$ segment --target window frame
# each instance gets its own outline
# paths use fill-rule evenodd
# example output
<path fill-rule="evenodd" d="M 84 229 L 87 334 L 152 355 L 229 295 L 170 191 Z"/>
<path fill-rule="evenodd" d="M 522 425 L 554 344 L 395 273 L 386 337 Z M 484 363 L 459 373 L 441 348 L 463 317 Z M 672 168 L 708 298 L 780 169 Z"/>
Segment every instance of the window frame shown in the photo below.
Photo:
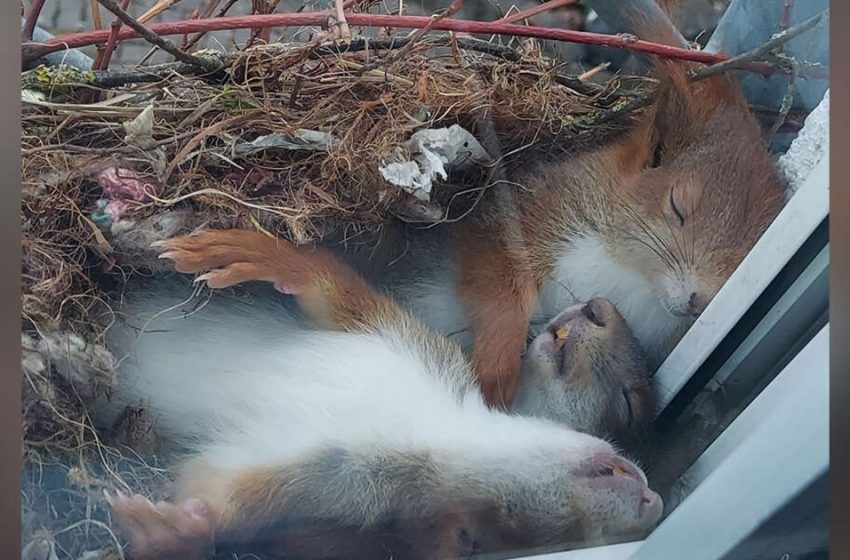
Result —
<path fill-rule="evenodd" d="M 727 557 L 794 500 L 811 489 L 829 472 L 828 374 L 829 162 L 828 153 L 810 174 L 698 320 L 655 373 L 660 402 L 656 422 L 670 422 L 688 408 L 696 394 L 733 385 L 755 387 L 751 395 L 741 398 L 740 410 L 734 410 L 735 417 L 684 472 L 692 487 L 688 495 L 645 540 L 528 557 L 543 560 L 601 560 L 679 558 L 703 558 L 710 560 Z"/>

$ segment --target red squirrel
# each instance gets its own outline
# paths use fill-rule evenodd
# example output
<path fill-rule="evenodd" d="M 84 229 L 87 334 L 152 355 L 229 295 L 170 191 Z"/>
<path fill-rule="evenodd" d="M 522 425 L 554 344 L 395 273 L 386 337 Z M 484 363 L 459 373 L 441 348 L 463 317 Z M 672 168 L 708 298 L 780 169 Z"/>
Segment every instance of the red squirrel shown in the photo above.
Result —
<path fill-rule="evenodd" d="M 567 305 L 600 296 L 614 303 L 640 342 L 655 369 L 703 310 L 784 206 L 785 193 L 758 126 L 734 78 L 724 74 L 697 81 L 688 79 L 692 63 L 659 59 L 654 61 L 654 75 L 658 82 L 655 100 L 626 133 L 599 147 L 563 157 L 534 162 L 512 174 L 483 207 L 457 223 L 416 232 L 407 227 L 403 255 L 391 265 L 366 263 L 365 269 L 411 311 L 444 334 L 455 335 L 472 357 L 485 397 L 490 405 L 508 407 L 515 396 L 529 322 L 551 318 Z M 648 26 L 642 38 L 671 43 L 667 29 Z"/>
<path fill-rule="evenodd" d="M 534 417 L 487 407 L 476 384 L 473 369 L 459 347 L 426 326 L 322 248 L 298 247 L 256 231 L 209 231 L 165 242 L 160 249 L 180 273 L 204 273 L 196 279 L 215 289 L 259 279 L 294 297 L 314 328 L 305 330 L 287 309 L 252 306 L 215 291 L 207 304 L 179 319 L 161 312 L 182 299 L 174 284 L 156 279 L 128 289 L 123 311 L 128 322 L 109 331 L 110 349 L 127 351 L 111 401 L 100 403 L 96 422 L 107 423 L 125 403 L 142 404 L 154 414 L 180 461 L 173 501 L 154 504 L 142 496 L 107 495 L 114 514 L 129 535 L 135 560 L 203 559 L 213 550 L 245 550 L 263 557 L 439 559 L 555 548 L 570 548 L 643 535 L 659 520 L 663 504 L 638 467 L 601 439 L 548 419 L 554 400 L 535 407 L 535 396 L 554 389 L 552 375 L 574 375 L 578 397 L 618 422 L 646 417 L 646 379 L 635 369 L 617 381 L 586 392 L 595 369 L 587 367 L 606 340 L 630 342 L 612 304 L 601 300 L 570 309 L 548 324 L 530 345 L 528 368 L 536 372 L 522 405 L 541 412 Z M 603 430 L 609 421 L 591 416 L 586 422 Z M 141 335 L 132 325 L 140 319 Z"/>

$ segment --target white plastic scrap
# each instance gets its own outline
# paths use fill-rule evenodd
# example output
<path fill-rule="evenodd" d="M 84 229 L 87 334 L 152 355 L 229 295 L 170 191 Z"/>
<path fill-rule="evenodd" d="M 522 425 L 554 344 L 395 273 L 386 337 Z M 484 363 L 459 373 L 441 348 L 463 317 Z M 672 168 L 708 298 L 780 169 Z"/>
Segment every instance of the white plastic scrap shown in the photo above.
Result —
<path fill-rule="evenodd" d="M 152 139 L 152 135 L 154 120 L 154 107 L 151 103 L 141 113 L 131 120 L 123 123 L 126 134 L 124 140 L 127 144 L 134 145 L 138 145 L 140 142 Z"/>
<path fill-rule="evenodd" d="M 804 125 L 785 154 L 780 157 L 777 163 L 779 170 L 785 178 L 789 190 L 788 197 L 792 196 L 803 182 L 812 170 L 822 159 L 829 150 L 829 90 L 827 89 L 822 100 L 807 117 Z"/>
<path fill-rule="evenodd" d="M 488 163 L 493 160 L 473 135 L 459 125 L 453 125 L 447 128 L 419 130 L 403 146 L 395 150 L 393 161 L 383 164 L 379 169 L 384 179 L 410 193 L 420 200 L 429 202 L 433 180 L 437 177 L 444 179 L 448 178 L 446 168 L 451 166 L 460 167 L 470 164 Z M 413 161 L 406 158 L 405 151 L 413 157 Z"/>
<path fill-rule="evenodd" d="M 234 147 L 234 154 L 239 155 L 249 155 L 272 148 L 293 150 L 330 151 L 338 147 L 340 142 L 337 138 L 325 132 L 303 129 L 298 129 L 291 133 L 274 133 L 258 137 L 252 141 L 238 144 Z"/>
<path fill-rule="evenodd" d="M 38 90 L 21 89 L 21 98 L 22 102 L 27 103 L 34 104 L 38 104 L 46 101 L 46 95 Z"/>

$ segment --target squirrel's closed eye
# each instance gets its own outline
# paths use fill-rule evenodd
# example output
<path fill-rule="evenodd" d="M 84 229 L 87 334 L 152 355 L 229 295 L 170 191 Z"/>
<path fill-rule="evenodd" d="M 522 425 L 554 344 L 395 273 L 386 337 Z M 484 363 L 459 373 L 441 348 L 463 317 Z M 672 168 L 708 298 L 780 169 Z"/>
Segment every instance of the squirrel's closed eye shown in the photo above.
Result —
<path fill-rule="evenodd" d="M 684 225 L 685 218 L 681 212 L 677 207 L 675 201 L 674 195 L 674 191 L 672 188 L 670 189 L 669 200 L 670 206 L 678 221 L 678 224 L 680 227 Z"/>
<path fill-rule="evenodd" d="M 626 389 L 623 389 L 622 394 L 625 400 L 627 411 L 628 416 L 627 425 L 631 426 L 634 420 L 632 406 Z"/>

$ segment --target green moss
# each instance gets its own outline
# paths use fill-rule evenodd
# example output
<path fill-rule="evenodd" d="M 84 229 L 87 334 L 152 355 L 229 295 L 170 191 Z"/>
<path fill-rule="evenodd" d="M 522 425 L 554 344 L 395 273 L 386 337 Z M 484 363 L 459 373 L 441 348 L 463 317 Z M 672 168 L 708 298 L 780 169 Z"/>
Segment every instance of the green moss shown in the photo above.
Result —
<path fill-rule="evenodd" d="M 21 85 L 22 89 L 31 89 L 48 93 L 65 90 L 78 86 L 91 84 L 94 80 L 94 73 L 89 70 L 85 71 L 66 65 L 51 66 L 41 65 L 22 74 Z"/>
<path fill-rule="evenodd" d="M 590 126 L 594 124 L 602 115 L 602 111 L 594 109 L 583 115 L 578 117 L 573 121 L 573 125 L 580 127 Z"/>
<path fill-rule="evenodd" d="M 245 99 L 244 94 L 238 90 L 234 90 L 225 85 L 219 95 L 218 102 L 224 111 L 228 113 L 245 111 L 258 108 L 258 105 L 249 100 Z"/>

